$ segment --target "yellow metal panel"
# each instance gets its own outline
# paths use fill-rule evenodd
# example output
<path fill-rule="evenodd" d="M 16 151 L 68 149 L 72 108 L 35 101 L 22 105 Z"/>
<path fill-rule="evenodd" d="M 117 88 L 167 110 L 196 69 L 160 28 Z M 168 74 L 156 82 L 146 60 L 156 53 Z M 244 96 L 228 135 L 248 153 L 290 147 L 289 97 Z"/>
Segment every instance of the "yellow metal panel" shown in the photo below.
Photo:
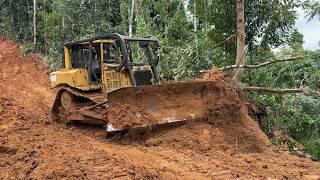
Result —
<path fill-rule="evenodd" d="M 130 87 L 131 85 L 129 77 L 127 73 L 123 70 L 120 72 L 116 72 L 115 69 L 118 66 L 114 64 L 105 64 L 103 65 L 104 69 L 104 78 L 103 76 L 104 82 L 104 89 L 106 93 L 108 93 L 117 89 L 124 87 Z"/>
<path fill-rule="evenodd" d="M 112 43 L 115 41 L 111 40 L 101 39 L 102 40 L 96 40 L 92 42 L 94 43 Z"/>
<path fill-rule="evenodd" d="M 106 70 L 105 72 L 106 84 L 106 88 L 107 92 L 110 92 L 120 88 L 120 74 L 118 73 L 114 70 Z"/>
<path fill-rule="evenodd" d="M 151 66 L 149 65 L 145 65 L 143 66 L 133 66 L 133 69 L 132 67 L 133 72 L 138 71 L 152 71 Z M 154 77 L 152 77 L 151 82 L 154 82 Z"/>
<path fill-rule="evenodd" d="M 99 89 L 100 87 L 101 86 L 90 85 L 88 84 L 87 71 L 84 69 L 76 69 L 70 70 L 66 69 L 62 69 L 62 70 L 57 71 L 50 74 L 51 86 L 53 88 L 62 85 L 68 85 L 75 88 L 83 90 L 88 90 Z"/>
<path fill-rule="evenodd" d="M 71 64 L 71 60 L 70 49 L 68 47 L 64 47 L 65 62 L 65 68 L 67 69 L 71 69 L 72 68 Z"/>
<path fill-rule="evenodd" d="M 124 70 L 122 71 L 121 71 L 120 75 L 121 87 L 128 87 L 132 86 L 130 80 L 128 73 L 127 74 Z"/>
<path fill-rule="evenodd" d="M 102 40 L 97 40 L 90 42 L 89 41 L 85 42 L 81 42 L 80 44 L 85 45 L 85 44 L 94 43 L 92 44 L 101 43 L 112 43 L 115 41 L 113 40 L 112 40 L 108 39 L 110 40 L 106 39 L 100 39 Z"/>
<path fill-rule="evenodd" d="M 100 45 L 101 62 L 101 86 L 105 92 L 106 90 L 106 85 L 105 81 L 106 83 L 105 77 L 105 73 L 104 58 L 104 45 L 102 42 Z"/>

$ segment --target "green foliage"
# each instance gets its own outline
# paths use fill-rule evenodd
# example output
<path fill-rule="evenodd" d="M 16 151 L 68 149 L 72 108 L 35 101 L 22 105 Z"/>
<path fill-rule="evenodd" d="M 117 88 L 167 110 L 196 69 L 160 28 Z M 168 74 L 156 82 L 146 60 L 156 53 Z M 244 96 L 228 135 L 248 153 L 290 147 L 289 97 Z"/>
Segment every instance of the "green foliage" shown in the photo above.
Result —
<path fill-rule="evenodd" d="M 288 95 L 266 94 L 248 93 L 249 97 L 258 101 L 263 102 L 270 108 L 270 115 L 262 121 L 262 128 L 272 139 L 274 130 L 280 130 L 291 137 L 295 140 L 305 145 L 305 151 L 311 154 L 314 158 L 319 160 L 320 149 L 318 145 L 320 138 L 320 96 L 308 96 L 300 94 Z M 320 79 L 319 63 L 320 59 L 320 50 L 312 52 L 305 51 L 306 58 L 302 61 L 283 63 L 271 66 L 252 71 L 247 71 L 243 80 L 243 82 L 251 85 L 267 87 L 294 88 L 301 88 L 320 89 L 319 79 Z M 292 46 L 292 49 L 284 49 L 276 55 L 280 57 L 287 55 L 285 54 L 297 52 L 293 48 L 297 46 Z M 286 141 L 288 145 L 292 145 L 292 148 L 297 146 L 290 141 Z"/>
<path fill-rule="evenodd" d="M 298 31 L 296 28 L 291 35 L 291 37 L 289 37 L 288 44 L 290 48 L 294 51 L 298 52 L 299 50 L 303 50 L 303 47 L 302 46 L 304 42 L 303 37 L 303 35 L 299 32 Z"/>
<path fill-rule="evenodd" d="M 284 97 L 282 102 L 282 106 L 285 107 L 280 110 L 283 117 L 277 121 L 281 124 L 279 125 L 284 125 L 283 127 L 287 132 L 290 136 L 297 140 L 304 140 L 312 138 L 320 138 L 319 130 L 320 130 L 318 126 L 320 122 L 319 115 L 317 111 L 320 107 L 319 98 L 301 95 L 294 95 L 294 97 L 288 96 Z"/>
<path fill-rule="evenodd" d="M 309 21 L 315 17 L 317 16 L 319 19 L 320 21 L 320 3 L 319 1 L 311 0 L 313 1 L 307 0 L 305 2 L 304 0 L 303 7 L 306 11 L 308 18 L 309 16 Z"/>
<path fill-rule="evenodd" d="M 38 28 L 37 37 L 38 43 L 33 47 L 38 51 L 48 56 L 49 63 L 57 64 L 61 64 L 61 58 L 62 44 L 68 41 L 100 35 L 113 32 L 118 32 L 123 33 L 121 21 L 120 2 L 115 0 L 105 1 L 96 0 L 92 1 L 82 0 L 78 1 L 68 0 L 45 0 L 43 1 L 38 1 L 37 8 L 37 30 Z M 32 19 L 33 11 L 33 1 L 29 0 L 23 1 L 13 0 L 11 1 L 5 1 L 0 6 L 1 11 L 0 24 L 1 28 L 0 33 L 4 35 L 25 43 L 32 41 L 33 37 L 33 31 L 32 33 L 33 23 Z"/>
<path fill-rule="evenodd" d="M 28 44 L 28 45 L 23 46 L 22 50 L 21 55 L 25 57 L 26 56 L 32 53 L 34 53 L 34 46 L 32 44 Z"/>
<path fill-rule="evenodd" d="M 1 5 L 0 4 L 1 19 L 0 17 L 1 26 L 0 33 L 5 35 L 11 38 L 16 39 L 20 41 L 27 41 L 31 39 L 32 37 L 32 0 L 27 0 L 25 1 L 18 1 L 14 2 L 10 1 L 3 1 Z"/>
<path fill-rule="evenodd" d="M 144 36 L 156 35 L 161 41 L 164 46 L 163 62 L 161 66 L 162 76 L 169 79 L 178 79 L 191 78 L 198 75 L 198 70 L 210 68 L 213 64 L 221 66 L 233 64 L 235 60 L 236 45 L 235 38 L 213 49 L 216 45 L 232 34 L 236 33 L 235 16 L 235 1 L 211 0 L 190 1 L 178 0 L 151 0 L 147 2 L 142 0 L 136 0 L 133 27 L 133 35 Z M 100 35 L 112 32 L 127 34 L 129 14 L 131 6 L 131 0 L 111 0 L 107 1 L 95 0 L 44 0 L 37 3 L 37 44 L 34 46 L 35 50 L 46 55 L 49 62 L 58 65 L 61 61 L 61 44 L 68 41 Z M 249 53 L 253 54 L 261 49 L 265 51 L 287 41 L 294 25 L 295 15 L 294 9 L 298 3 L 294 1 L 288 1 L 265 0 L 261 1 L 245 1 L 246 38 L 246 43 L 249 47 Z M 33 40 L 33 23 L 32 19 L 33 13 L 33 0 L 23 0 L 4 1 L 0 6 L 0 33 L 25 43 Z M 193 25 L 194 15 L 197 19 L 196 23 L 197 29 L 196 32 Z"/>
<path fill-rule="evenodd" d="M 308 153 L 312 154 L 314 159 L 316 160 L 320 160 L 320 137 L 319 139 L 313 140 L 314 139 L 305 142 L 305 146 L 307 150 Z"/>

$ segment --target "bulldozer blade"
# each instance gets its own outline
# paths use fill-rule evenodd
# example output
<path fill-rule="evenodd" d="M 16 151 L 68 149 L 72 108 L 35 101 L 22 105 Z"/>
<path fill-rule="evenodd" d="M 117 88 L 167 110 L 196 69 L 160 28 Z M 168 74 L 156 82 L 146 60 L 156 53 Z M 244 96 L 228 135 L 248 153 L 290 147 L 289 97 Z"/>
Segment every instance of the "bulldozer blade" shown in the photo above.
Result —
<path fill-rule="evenodd" d="M 186 121 L 188 119 L 175 119 L 175 117 L 169 117 L 169 118 L 162 120 L 153 124 L 146 123 L 139 125 L 131 126 L 130 128 L 127 126 L 123 128 L 115 128 L 112 123 L 108 123 L 106 127 L 107 132 L 117 132 L 124 131 L 132 129 L 143 128 L 152 128 L 152 127 L 166 124 L 177 123 Z"/>
<path fill-rule="evenodd" d="M 179 122 L 183 121 L 200 119 L 206 117 L 207 111 L 206 104 L 216 96 L 217 96 L 217 90 L 220 90 L 215 87 L 215 82 L 211 81 L 197 81 L 191 82 L 159 85 L 142 86 L 123 88 L 115 91 L 108 94 L 108 101 L 109 105 L 106 116 L 108 123 L 106 128 L 108 132 L 122 131 L 142 127 L 151 127 L 156 125 Z"/>

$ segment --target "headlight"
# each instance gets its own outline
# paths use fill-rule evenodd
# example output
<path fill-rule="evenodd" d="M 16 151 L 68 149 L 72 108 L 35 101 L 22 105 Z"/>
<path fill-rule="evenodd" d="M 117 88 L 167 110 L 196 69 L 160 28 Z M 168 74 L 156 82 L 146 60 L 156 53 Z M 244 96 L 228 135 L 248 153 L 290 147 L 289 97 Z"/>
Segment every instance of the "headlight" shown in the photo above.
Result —
<path fill-rule="evenodd" d="M 55 80 L 56 82 L 56 75 L 57 74 L 54 73 L 50 74 L 50 81 L 54 82 Z"/>

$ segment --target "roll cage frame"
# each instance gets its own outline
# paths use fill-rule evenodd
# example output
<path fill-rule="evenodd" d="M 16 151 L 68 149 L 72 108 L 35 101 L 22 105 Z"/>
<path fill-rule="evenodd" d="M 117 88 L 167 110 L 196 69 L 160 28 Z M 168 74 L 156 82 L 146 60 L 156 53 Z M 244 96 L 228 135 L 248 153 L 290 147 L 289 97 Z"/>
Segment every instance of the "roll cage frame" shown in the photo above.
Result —
<path fill-rule="evenodd" d="M 160 51 L 161 47 L 160 42 L 156 37 L 144 37 L 146 38 L 124 36 L 117 33 L 113 33 L 106 35 L 78 41 L 69 42 L 64 44 L 65 47 L 71 48 L 77 45 L 89 44 L 89 53 L 88 74 L 88 78 L 89 84 L 93 83 L 92 63 L 93 61 L 92 52 L 93 50 L 92 45 L 94 41 L 101 40 L 114 40 L 119 48 L 124 59 L 116 66 L 115 70 L 119 73 L 123 67 L 128 73 L 132 86 L 137 86 L 137 85 L 132 68 L 133 64 L 131 55 L 133 54 L 128 52 L 128 50 L 131 51 L 129 42 L 139 42 L 139 46 L 144 49 L 146 55 L 148 59 L 148 62 L 150 66 L 156 82 L 158 84 L 160 84 L 160 77 L 157 69 L 158 63 L 160 59 Z M 153 42 L 159 52 L 157 56 L 153 56 L 149 46 Z"/>

